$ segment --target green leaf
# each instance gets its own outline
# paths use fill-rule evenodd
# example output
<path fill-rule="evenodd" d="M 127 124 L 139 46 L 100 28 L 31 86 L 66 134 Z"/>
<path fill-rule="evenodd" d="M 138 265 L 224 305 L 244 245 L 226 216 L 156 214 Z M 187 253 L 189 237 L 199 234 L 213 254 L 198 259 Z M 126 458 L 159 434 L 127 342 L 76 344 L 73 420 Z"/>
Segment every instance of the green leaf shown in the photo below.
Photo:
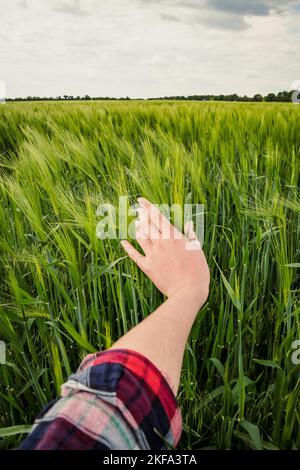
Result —
<path fill-rule="evenodd" d="M 211 401 L 221 395 L 224 394 L 226 389 L 224 385 L 218 387 L 209 393 L 209 397 L 208 402 Z"/>
<path fill-rule="evenodd" d="M 224 284 L 230 298 L 233 304 L 237 309 L 240 312 L 242 310 L 240 301 L 237 295 L 228 281 L 222 272 L 220 268 L 217 263 L 217 266 L 219 270 Z"/>
<path fill-rule="evenodd" d="M 61 320 L 59 320 L 60 322 L 68 332 L 75 341 L 88 352 L 93 353 L 97 352 L 97 350 L 83 337 L 69 324 L 66 323 Z"/>
<path fill-rule="evenodd" d="M 260 433 L 258 426 L 244 419 L 239 422 L 239 423 L 241 427 L 247 431 L 251 439 L 256 450 L 263 450 Z"/>
<path fill-rule="evenodd" d="M 211 358 L 208 359 L 212 362 L 218 371 L 222 378 L 225 383 L 225 372 L 224 367 L 220 361 L 219 359 L 211 357 Z"/>
<path fill-rule="evenodd" d="M 26 434 L 31 432 L 32 426 L 33 425 L 20 425 L 16 426 L 13 426 L 4 428 L 0 428 L 0 438 L 3 438 L 15 435 L 22 434 Z"/>
<path fill-rule="evenodd" d="M 282 368 L 277 364 L 274 362 L 270 360 L 264 360 L 254 359 L 254 363 L 255 362 L 260 365 L 264 366 L 269 367 L 280 369 Z"/>
<path fill-rule="evenodd" d="M 280 449 L 270 442 L 264 441 L 263 440 L 262 445 L 263 449 L 268 450 L 280 450 Z"/>

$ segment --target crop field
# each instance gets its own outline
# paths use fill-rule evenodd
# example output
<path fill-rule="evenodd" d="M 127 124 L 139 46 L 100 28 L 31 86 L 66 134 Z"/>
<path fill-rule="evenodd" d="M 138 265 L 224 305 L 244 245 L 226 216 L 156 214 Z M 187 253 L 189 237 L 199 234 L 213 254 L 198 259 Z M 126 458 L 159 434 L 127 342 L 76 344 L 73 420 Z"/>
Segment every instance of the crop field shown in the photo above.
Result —
<path fill-rule="evenodd" d="M 205 205 L 205 229 L 204 248 L 211 271 L 211 287 L 208 302 L 197 317 L 186 350 L 178 399 L 182 410 L 184 427 L 180 448 L 185 449 L 300 449 L 300 361 L 292 360 L 295 343 L 300 337 L 300 107 L 291 104 L 183 102 L 105 102 L 9 103 L 0 106 L 0 338 L 6 348 L 6 358 L 0 366 L 0 448 L 14 448 L 25 436 L 41 408 L 60 393 L 60 386 L 77 367 L 86 354 L 108 348 L 117 338 L 143 319 L 162 302 L 163 297 L 140 270 L 126 257 L 118 240 L 101 240 L 96 236 L 97 208 L 100 203 L 112 203 L 117 209 L 120 196 L 128 196 L 131 203 L 142 195 L 156 204 L 200 203 Z"/>

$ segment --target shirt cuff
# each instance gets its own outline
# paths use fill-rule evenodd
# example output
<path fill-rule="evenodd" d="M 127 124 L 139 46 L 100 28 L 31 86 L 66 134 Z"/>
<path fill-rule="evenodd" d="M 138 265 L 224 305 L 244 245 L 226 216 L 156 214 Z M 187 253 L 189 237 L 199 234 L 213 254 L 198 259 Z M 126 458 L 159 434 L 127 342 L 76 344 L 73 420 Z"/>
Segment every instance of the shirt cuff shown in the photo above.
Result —
<path fill-rule="evenodd" d="M 114 394 L 114 402 L 128 422 L 135 430 L 143 434 L 148 444 L 145 448 L 156 449 L 177 447 L 182 431 L 182 419 L 180 410 L 175 396 L 166 378 L 161 372 L 148 358 L 137 352 L 129 349 L 112 349 L 87 356 L 82 362 L 76 374 L 69 379 L 77 381 L 91 389 Z M 111 403 L 111 395 L 107 395 L 107 400 Z"/>

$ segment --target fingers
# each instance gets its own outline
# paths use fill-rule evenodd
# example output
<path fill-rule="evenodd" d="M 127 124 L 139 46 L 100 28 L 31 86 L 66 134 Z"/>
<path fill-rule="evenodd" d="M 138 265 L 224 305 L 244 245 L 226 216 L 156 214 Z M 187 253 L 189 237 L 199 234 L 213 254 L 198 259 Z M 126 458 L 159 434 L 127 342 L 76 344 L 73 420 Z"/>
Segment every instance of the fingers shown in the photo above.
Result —
<path fill-rule="evenodd" d="M 149 254 L 150 251 L 152 247 L 152 243 L 150 239 L 148 237 L 147 233 L 144 231 L 140 221 L 136 221 L 135 225 L 136 231 L 136 240 L 140 247 L 142 248 L 146 255 Z"/>
<path fill-rule="evenodd" d="M 121 244 L 123 248 L 131 259 L 144 271 L 145 268 L 146 270 L 146 257 L 144 256 L 140 253 L 126 240 L 121 240 Z"/>
<path fill-rule="evenodd" d="M 143 255 L 136 250 L 127 240 L 122 240 L 121 243 L 122 246 L 130 258 L 136 263 L 138 262 L 139 258 L 143 257 Z"/>
<path fill-rule="evenodd" d="M 184 229 L 184 233 L 187 239 L 190 240 L 197 240 L 197 237 L 195 232 L 194 231 L 194 225 L 192 221 L 189 221 L 185 224 Z"/>
<path fill-rule="evenodd" d="M 148 213 L 145 207 L 142 207 L 138 209 L 139 218 L 137 222 L 138 223 L 140 227 L 140 231 L 144 234 L 145 237 L 149 239 L 150 243 L 153 243 L 153 241 L 157 240 L 162 237 L 161 236 L 159 231 L 157 228 L 148 217 Z"/>
<path fill-rule="evenodd" d="M 201 247 L 200 243 L 197 238 L 195 231 L 194 233 L 193 223 L 194 222 L 190 221 L 185 224 L 184 228 L 184 232 L 187 239 L 186 245 L 186 249 L 190 251 L 197 251 L 201 249 Z"/>
<path fill-rule="evenodd" d="M 167 218 L 159 211 L 157 207 L 144 198 L 138 198 L 138 201 L 141 207 L 144 208 L 150 221 L 158 231 L 159 238 L 167 239 L 172 238 L 180 239 L 184 237 L 179 230 L 171 224 Z"/>
<path fill-rule="evenodd" d="M 146 255 L 145 257 L 131 245 L 127 240 L 123 240 L 121 243 L 128 256 L 145 272 L 148 257 L 146 258 L 150 253 L 156 240 L 160 240 L 166 238 L 179 238 L 184 239 L 183 235 L 163 216 L 158 209 L 145 198 L 138 198 L 141 207 L 138 211 L 139 215 L 139 219 L 135 222 L 136 234 L 136 238 L 137 242 Z M 188 249 L 199 249 L 200 245 L 193 227 L 193 222 L 190 221 L 185 224 L 184 228 L 185 240 L 186 240 Z M 176 236 L 176 231 L 179 235 Z"/>

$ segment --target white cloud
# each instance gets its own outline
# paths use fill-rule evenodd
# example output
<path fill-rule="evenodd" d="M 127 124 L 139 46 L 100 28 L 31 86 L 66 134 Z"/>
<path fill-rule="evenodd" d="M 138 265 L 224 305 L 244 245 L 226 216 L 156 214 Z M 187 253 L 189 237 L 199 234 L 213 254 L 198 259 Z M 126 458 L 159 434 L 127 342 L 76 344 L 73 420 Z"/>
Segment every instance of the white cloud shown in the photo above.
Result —
<path fill-rule="evenodd" d="M 43 0 L 0 0 L 0 79 L 6 82 L 8 96 L 81 94 L 104 96 L 128 96 L 137 97 L 207 93 L 249 93 L 276 91 L 289 88 L 293 81 L 300 78 L 300 72 L 296 55 L 300 46 L 298 1 L 280 2 L 280 14 L 274 0 L 249 1 L 219 0 L 159 0 Z"/>

